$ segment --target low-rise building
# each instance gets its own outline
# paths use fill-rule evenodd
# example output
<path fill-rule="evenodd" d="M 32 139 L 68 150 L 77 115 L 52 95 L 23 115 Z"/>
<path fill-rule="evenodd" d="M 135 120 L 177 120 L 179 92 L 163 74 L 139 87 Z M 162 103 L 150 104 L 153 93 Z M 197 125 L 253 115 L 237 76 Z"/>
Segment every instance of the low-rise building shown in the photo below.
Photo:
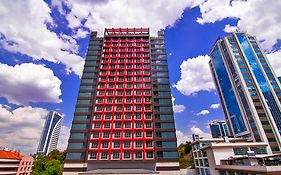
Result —
<path fill-rule="evenodd" d="M 193 155 L 194 159 L 196 175 L 237 175 L 244 174 L 242 175 L 255 174 L 269 174 L 271 175 L 276 174 L 281 174 L 281 156 L 278 154 L 272 154 L 271 150 L 268 143 L 260 142 L 247 142 L 247 140 L 242 138 L 230 138 L 227 137 L 223 138 L 203 139 L 201 138 L 193 141 L 192 146 Z"/>
<path fill-rule="evenodd" d="M 30 175 L 31 171 L 32 171 L 33 161 L 34 160 L 32 156 L 28 156 L 22 155 L 19 153 L 15 151 L 4 150 L 0 150 L 0 175 Z"/>

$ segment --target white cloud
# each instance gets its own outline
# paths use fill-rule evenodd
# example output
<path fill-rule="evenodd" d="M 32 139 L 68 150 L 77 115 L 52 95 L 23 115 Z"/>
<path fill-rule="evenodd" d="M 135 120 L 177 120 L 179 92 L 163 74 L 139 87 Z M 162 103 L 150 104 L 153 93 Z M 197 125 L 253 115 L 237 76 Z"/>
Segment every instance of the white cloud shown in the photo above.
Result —
<path fill-rule="evenodd" d="M 227 34 L 228 33 L 234 32 L 238 30 L 238 27 L 234 26 L 230 26 L 228 23 L 227 26 L 226 24 L 224 30 Z"/>
<path fill-rule="evenodd" d="M 60 98 L 61 92 L 60 86 L 62 81 L 56 77 L 51 69 L 47 68 L 42 65 L 38 65 L 31 63 L 26 63 L 19 65 L 11 66 L 4 64 L 0 63 L 0 96 L 7 98 L 9 103 L 20 104 L 27 104 L 30 102 L 51 102 L 58 103 L 62 101 Z"/>
<path fill-rule="evenodd" d="M 84 29 L 79 28 L 73 37 L 76 39 L 84 38 L 90 33 L 86 30 L 82 30 Z"/>
<path fill-rule="evenodd" d="M 177 142 L 178 147 L 181 143 L 186 143 L 188 141 L 192 141 L 192 140 L 191 136 L 186 135 L 182 132 L 180 130 L 176 130 Z"/>
<path fill-rule="evenodd" d="M 70 13 L 67 14 L 67 19 L 69 23 L 69 27 L 74 28 L 78 28 L 82 26 L 82 21 L 86 23 L 83 25 L 91 30 L 97 30 L 99 34 L 103 34 L 104 28 L 109 27 L 150 27 L 153 34 L 157 34 L 155 32 L 166 27 L 167 26 L 173 26 L 176 20 L 180 19 L 184 10 L 189 7 L 193 7 L 203 2 L 203 0 L 178 0 L 175 4 L 174 0 L 129 0 L 118 0 L 98 1 L 80 0 L 64 1 L 52 0 L 54 1 L 53 5 L 61 9 L 62 5 L 58 2 L 63 3 L 71 9 Z"/>
<path fill-rule="evenodd" d="M 184 111 L 186 107 L 183 105 L 175 104 L 175 98 L 172 96 L 173 109 L 174 113 L 179 113 L 184 112 Z"/>
<path fill-rule="evenodd" d="M 185 106 L 183 105 L 178 105 L 177 104 L 173 105 L 174 114 L 175 113 L 179 113 L 184 112 L 185 108 Z"/>
<path fill-rule="evenodd" d="M 30 0 L 26 1 L 16 0 L 14 1 L 1 1 L 0 8 L 0 45 L 5 49 L 11 52 L 19 53 L 27 55 L 36 60 L 44 59 L 51 62 L 58 63 L 62 63 L 65 65 L 68 72 L 73 72 L 81 76 L 84 62 L 84 59 L 76 54 L 78 50 L 77 42 L 71 37 L 62 34 L 58 35 L 48 29 L 56 26 L 50 14 L 51 10 L 45 2 L 41 0 Z"/>
<path fill-rule="evenodd" d="M 194 126 L 190 128 L 190 132 L 191 130 L 192 134 L 196 134 L 200 136 L 200 137 L 207 138 L 212 138 L 211 134 L 209 133 L 207 133 L 203 131 L 199 128 L 195 126 Z"/>
<path fill-rule="evenodd" d="M 20 107 L 12 111 L 7 110 L 4 106 L 0 104 L 0 126 L 1 130 L 0 135 L 0 146 L 5 146 L 13 150 L 17 150 L 24 154 L 32 154 L 36 153 L 42 131 L 44 126 L 45 118 L 48 113 L 47 109 L 39 108 L 33 108 L 30 106 Z M 67 126 L 62 126 L 58 145 L 58 149 L 65 150 L 69 135 L 70 130 Z"/>
<path fill-rule="evenodd" d="M 44 118 L 47 114 L 47 110 L 41 108 L 23 107 L 18 108 L 12 111 L 8 111 L 4 106 L 0 104 L 0 126 L 1 130 L 0 135 L 0 145 L 8 147 L 8 148 L 18 150 L 25 154 L 29 154 L 30 153 L 34 154 L 36 151 L 38 145 L 44 122 Z"/>
<path fill-rule="evenodd" d="M 70 128 L 66 126 L 62 126 L 60 133 L 59 139 L 58 142 L 57 148 L 62 151 L 66 150 L 68 142 L 68 141 L 70 134 Z"/>
<path fill-rule="evenodd" d="M 202 115 L 206 115 L 210 113 L 209 111 L 204 109 L 205 110 L 202 110 L 198 113 L 196 114 L 197 116 Z"/>
<path fill-rule="evenodd" d="M 209 107 L 212 109 L 216 109 L 220 107 L 220 104 L 213 104 Z"/>
<path fill-rule="evenodd" d="M 217 21 L 220 21 L 226 18 L 234 18 L 238 19 L 237 27 L 243 31 L 247 31 L 249 34 L 254 35 L 261 41 L 265 41 L 262 44 L 263 48 L 270 51 L 275 43 L 277 43 L 278 39 L 281 39 L 281 27 L 280 29 L 281 17 L 280 9 L 281 7 L 281 1 L 271 0 L 251 0 L 245 1 L 215 0 L 208 0 L 199 6 L 200 7 L 201 17 L 197 18 L 197 22 L 201 24 L 208 23 L 213 23 Z"/>
<path fill-rule="evenodd" d="M 271 66 L 272 66 L 275 72 L 276 76 L 280 77 L 281 75 L 281 49 L 280 51 L 272 52 L 274 53 L 267 54 L 267 57 L 269 61 Z"/>
<path fill-rule="evenodd" d="M 189 95 L 195 95 L 200 91 L 210 91 L 215 89 L 211 72 L 209 67 L 208 62 L 211 58 L 207 55 L 203 56 L 200 56 L 193 58 L 188 59 L 182 62 L 181 67 L 180 65 L 181 71 L 181 76 L 179 81 L 174 85 L 172 85 L 178 89 L 181 93 L 188 96 Z"/>

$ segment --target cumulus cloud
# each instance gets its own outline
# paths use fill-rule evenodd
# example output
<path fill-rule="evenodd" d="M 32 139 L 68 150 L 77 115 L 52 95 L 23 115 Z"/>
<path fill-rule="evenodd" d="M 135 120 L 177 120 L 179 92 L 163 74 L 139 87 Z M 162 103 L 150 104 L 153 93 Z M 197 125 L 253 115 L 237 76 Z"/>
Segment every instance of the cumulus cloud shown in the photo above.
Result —
<path fill-rule="evenodd" d="M 53 0 L 53 6 L 58 7 L 63 15 L 62 4 L 63 4 L 69 8 L 71 12 L 66 15 L 70 28 L 86 27 L 91 30 L 97 30 L 99 34 L 103 34 L 104 28 L 109 27 L 150 27 L 153 34 L 157 34 L 155 32 L 166 27 L 167 26 L 173 26 L 176 21 L 181 18 L 182 14 L 185 9 L 189 7 L 191 8 L 203 2 L 205 0 L 178 0 L 176 4 L 173 0 L 134 0 L 136 1 L 128 0 L 113 0 L 101 1 L 77 0 L 67 1 L 57 0 Z"/>
<path fill-rule="evenodd" d="M 180 144 L 185 143 L 188 141 L 192 141 L 192 137 L 185 134 L 181 131 L 180 130 L 176 130 L 177 142 L 178 147 Z"/>
<path fill-rule="evenodd" d="M 178 147 L 180 144 L 185 143 L 189 141 L 192 141 L 192 134 L 196 134 L 200 136 L 200 137 L 207 138 L 212 138 L 211 134 L 203 131 L 198 127 L 194 125 L 188 130 L 192 133 L 190 134 L 185 134 L 181 131 L 180 130 L 176 130 L 177 142 Z"/>
<path fill-rule="evenodd" d="M 196 114 L 197 116 L 202 115 L 206 115 L 210 113 L 208 110 L 204 109 L 205 110 L 202 110 L 198 113 Z"/>
<path fill-rule="evenodd" d="M 209 133 L 207 133 L 203 131 L 199 128 L 196 126 L 194 126 L 190 128 L 190 132 L 191 130 L 192 134 L 196 134 L 200 136 L 200 137 L 207 138 L 212 138 L 211 134 Z"/>
<path fill-rule="evenodd" d="M 25 154 L 34 154 L 37 148 L 44 123 L 44 119 L 48 112 L 47 110 L 40 108 L 33 108 L 29 106 L 25 107 L 21 107 L 16 109 L 12 111 L 7 110 L 4 106 L 0 104 L 0 126 L 1 130 L 0 135 L 0 145 L 8 147 L 8 148 L 18 150 Z"/>
<path fill-rule="evenodd" d="M 1 1 L 0 4 L 1 8 L 0 13 L 0 29 L 1 27 L 0 36 L 0 46 L 9 51 L 12 52 L 24 54 L 29 56 L 36 60 L 44 59 L 51 62 L 58 63 L 63 63 L 66 67 L 67 72 L 73 72 L 81 76 L 84 62 L 84 59 L 77 55 L 78 49 L 77 43 L 72 37 L 61 34 L 57 34 L 48 29 L 54 28 L 56 25 L 50 15 L 51 11 L 48 5 L 43 0 L 30 0 L 26 1 L 16 0 L 14 1 Z"/>
<path fill-rule="evenodd" d="M 182 62 L 180 66 L 181 72 L 181 76 L 179 81 L 174 85 L 172 85 L 183 94 L 188 96 L 191 95 L 195 95 L 200 91 L 210 91 L 215 89 L 211 72 L 209 67 L 208 62 L 211 58 L 207 55 L 203 56 L 199 56 L 194 58 L 190 58 Z"/>
<path fill-rule="evenodd" d="M 227 26 L 226 24 L 224 30 L 227 34 L 228 33 L 234 32 L 238 30 L 238 27 L 234 26 L 230 26 L 228 23 Z"/>
<path fill-rule="evenodd" d="M 179 113 L 184 112 L 184 111 L 186 107 L 183 105 L 175 104 L 175 98 L 172 96 L 173 109 L 174 113 Z"/>
<path fill-rule="evenodd" d="M 197 22 L 201 24 L 209 23 L 213 23 L 217 21 L 220 21 L 226 18 L 233 18 L 238 19 L 237 27 L 243 31 L 247 31 L 249 34 L 257 36 L 257 37 L 262 43 L 263 48 L 270 51 L 276 42 L 281 39 L 281 30 L 280 26 L 281 18 L 281 13 L 279 12 L 281 7 L 281 1 L 271 0 L 254 0 L 242 1 L 220 0 L 208 0 L 200 4 L 200 8 L 201 16 L 197 18 Z M 230 28 L 226 26 L 226 28 Z"/>
<path fill-rule="evenodd" d="M 79 28 L 73 37 L 76 39 L 84 38 L 90 33 L 86 30 L 82 30 L 84 29 Z"/>
<path fill-rule="evenodd" d="M 18 65 L 12 66 L 0 63 L 0 83 L 0 96 L 5 97 L 9 103 L 18 104 L 22 104 L 26 105 L 30 102 L 49 102 L 58 103 L 62 101 L 60 98 L 61 92 L 60 86 L 62 81 L 57 77 L 56 77 L 51 69 L 47 68 L 42 65 L 38 65 L 31 63 L 26 63 Z"/>
<path fill-rule="evenodd" d="M 271 66 L 272 66 L 275 72 L 276 76 L 280 77 L 281 75 L 281 49 L 280 51 L 272 52 L 274 53 L 267 54 L 267 57 L 269 61 Z"/>
<path fill-rule="evenodd" d="M 0 135 L 0 146 L 5 146 L 12 150 L 17 150 L 24 154 L 32 154 L 36 153 L 42 131 L 44 126 L 45 118 L 48 113 L 47 109 L 39 108 L 34 108 L 30 106 L 20 107 L 12 111 L 7 110 L 4 106 L 0 104 L 0 126 L 1 130 Z M 65 150 L 67 143 L 70 129 L 66 126 L 62 126 L 58 145 L 58 149 Z"/>
<path fill-rule="evenodd" d="M 220 107 L 220 106 L 219 102 L 218 104 L 213 104 L 209 107 L 212 109 L 216 109 Z"/>

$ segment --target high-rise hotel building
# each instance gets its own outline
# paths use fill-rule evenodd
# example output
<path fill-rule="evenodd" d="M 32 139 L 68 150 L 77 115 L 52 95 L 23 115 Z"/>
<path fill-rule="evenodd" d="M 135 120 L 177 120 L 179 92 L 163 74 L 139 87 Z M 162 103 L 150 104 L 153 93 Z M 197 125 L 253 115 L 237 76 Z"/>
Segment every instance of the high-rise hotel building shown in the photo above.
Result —
<path fill-rule="evenodd" d="M 161 30 L 156 37 L 151 37 L 148 28 L 106 28 L 103 37 L 98 37 L 96 32 L 92 32 L 90 40 L 73 120 L 64 168 L 64 174 L 138 174 L 158 174 L 179 174 L 179 168 L 177 148 L 176 135 L 173 112 L 167 62 L 164 39 L 164 34 Z"/>
<path fill-rule="evenodd" d="M 281 139 L 280 135 L 281 129 L 281 96 L 280 83 L 259 44 L 256 38 L 245 33 L 241 32 L 235 32 L 221 39 L 218 39 L 211 51 L 210 55 L 211 59 L 209 63 L 211 68 L 224 114 L 231 134 L 237 137 L 242 137 L 246 138 L 250 141 L 265 142 L 269 143 L 271 149 L 267 151 L 280 152 L 281 144 Z"/>
<path fill-rule="evenodd" d="M 63 119 L 64 118 L 63 115 L 62 115 L 55 111 L 50 111 L 47 116 L 45 121 L 43 129 L 41 135 L 37 150 L 37 154 L 40 155 L 46 155 L 48 154 L 52 151 L 58 148 L 57 147 L 61 128 Z"/>

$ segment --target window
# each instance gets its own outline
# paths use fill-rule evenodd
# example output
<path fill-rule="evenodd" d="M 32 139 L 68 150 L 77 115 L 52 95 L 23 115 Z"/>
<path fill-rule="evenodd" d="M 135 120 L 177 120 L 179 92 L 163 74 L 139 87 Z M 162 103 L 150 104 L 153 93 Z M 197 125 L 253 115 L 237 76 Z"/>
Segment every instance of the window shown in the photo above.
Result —
<path fill-rule="evenodd" d="M 98 148 L 98 142 L 92 142 L 91 144 L 91 148 Z"/>
<path fill-rule="evenodd" d="M 142 132 L 136 131 L 135 134 L 136 139 L 137 138 L 141 138 L 142 136 Z"/>
<path fill-rule="evenodd" d="M 92 138 L 99 138 L 99 132 L 95 132 L 92 134 Z"/>
<path fill-rule="evenodd" d="M 97 159 L 97 153 L 95 152 L 91 152 L 90 155 L 89 159 Z"/>
<path fill-rule="evenodd" d="M 120 132 L 114 132 L 114 138 L 120 138 L 121 136 Z"/>
<path fill-rule="evenodd" d="M 101 159 L 108 159 L 108 153 L 106 152 L 102 152 L 101 155 Z"/>
<path fill-rule="evenodd" d="M 123 110 L 122 109 L 122 106 L 116 106 L 116 110 L 119 111 Z"/>
<path fill-rule="evenodd" d="M 123 154 L 123 158 L 126 159 L 130 159 L 131 157 L 131 153 L 129 152 L 124 152 Z"/>
<path fill-rule="evenodd" d="M 111 111 L 112 110 L 112 106 L 106 106 L 106 111 Z"/>
<path fill-rule="evenodd" d="M 142 123 L 138 122 L 136 124 L 136 128 L 142 128 Z"/>
<path fill-rule="evenodd" d="M 234 154 L 237 155 L 246 155 L 247 154 L 248 148 L 244 148 L 240 147 L 242 148 L 233 148 Z"/>
<path fill-rule="evenodd" d="M 110 133 L 108 132 L 104 132 L 103 134 L 103 138 L 109 138 L 110 137 Z"/>
<path fill-rule="evenodd" d="M 102 111 L 102 106 L 97 106 L 96 109 L 96 111 Z"/>
<path fill-rule="evenodd" d="M 142 157 L 142 152 L 135 152 L 135 158 L 137 159 L 141 159 Z"/>
<path fill-rule="evenodd" d="M 140 141 L 136 141 L 135 143 L 135 147 L 138 148 L 142 148 L 142 142 Z"/>
<path fill-rule="evenodd" d="M 131 123 L 129 122 L 125 122 L 125 128 L 131 128 Z"/>
<path fill-rule="evenodd" d="M 151 141 L 146 141 L 146 147 L 148 148 L 153 147 L 153 142 Z"/>
<path fill-rule="evenodd" d="M 113 98 L 108 98 L 107 101 L 107 103 L 112 103 L 113 102 Z"/>
<path fill-rule="evenodd" d="M 137 107 L 136 105 L 136 110 L 142 110 L 142 106 L 138 105 Z"/>
<path fill-rule="evenodd" d="M 129 111 L 131 110 L 131 106 L 125 106 L 125 109 Z"/>
<path fill-rule="evenodd" d="M 146 158 L 154 158 L 154 155 L 152 151 L 148 151 L 150 152 L 146 152 Z"/>
<path fill-rule="evenodd" d="M 113 147 L 116 148 L 120 148 L 120 142 L 113 142 Z"/>
<path fill-rule="evenodd" d="M 124 144 L 124 148 L 131 148 L 131 142 L 127 141 L 125 141 Z"/>
<path fill-rule="evenodd" d="M 100 120 L 101 118 L 101 114 L 96 114 L 94 117 L 95 120 Z"/>
<path fill-rule="evenodd" d="M 116 122 L 118 123 L 115 123 L 115 128 L 121 128 L 122 124 L 120 122 Z"/>
<path fill-rule="evenodd" d="M 111 123 L 104 123 L 104 128 L 110 128 Z"/>
<path fill-rule="evenodd" d="M 94 128 L 100 128 L 100 123 L 94 123 Z"/>
<path fill-rule="evenodd" d="M 125 119 L 128 120 L 132 119 L 132 114 L 125 114 Z"/>
<path fill-rule="evenodd" d="M 111 120 L 111 114 L 106 114 L 105 116 L 105 120 Z"/>
<path fill-rule="evenodd" d="M 150 114 L 145 114 L 145 118 L 147 119 L 151 119 L 152 117 L 152 115 Z"/>
<path fill-rule="evenodd" d="M 115 159 L 119 159 L 120 157 L 120 153 L 118 152 L 113 152 L 112 154 L 112 158 Z"/>
<path fill-rule="evenodd" d="M 146 131 L 146 137 L 152 137 L 152 135 L 153 135 L 151 131 Z"/>
<path fill-rule="evenodd" d="M 152 128 L 152 123 L 148 122 L 145 123 L 146 128 Z"/>
<path fill-rule="evenodd" d="M 141 113 L 135 113 L 135 119 L 142 119 Z"/>
<path fill-rule="evenodd" d="M 125 138 L 131 138 L 131 132 L 125 132 L 124 135 Z"/>
<path fill-rule="evenodd" d="M 115 118 L 116 120 L 120 120 L 121 118 L 121 114 L 115 114 Z"/>
<path fill-rule="evenodd" d="M 109 144 L 109 142 L 103 142 L 102 144 L 102 148 L 108 148 Z"/>

